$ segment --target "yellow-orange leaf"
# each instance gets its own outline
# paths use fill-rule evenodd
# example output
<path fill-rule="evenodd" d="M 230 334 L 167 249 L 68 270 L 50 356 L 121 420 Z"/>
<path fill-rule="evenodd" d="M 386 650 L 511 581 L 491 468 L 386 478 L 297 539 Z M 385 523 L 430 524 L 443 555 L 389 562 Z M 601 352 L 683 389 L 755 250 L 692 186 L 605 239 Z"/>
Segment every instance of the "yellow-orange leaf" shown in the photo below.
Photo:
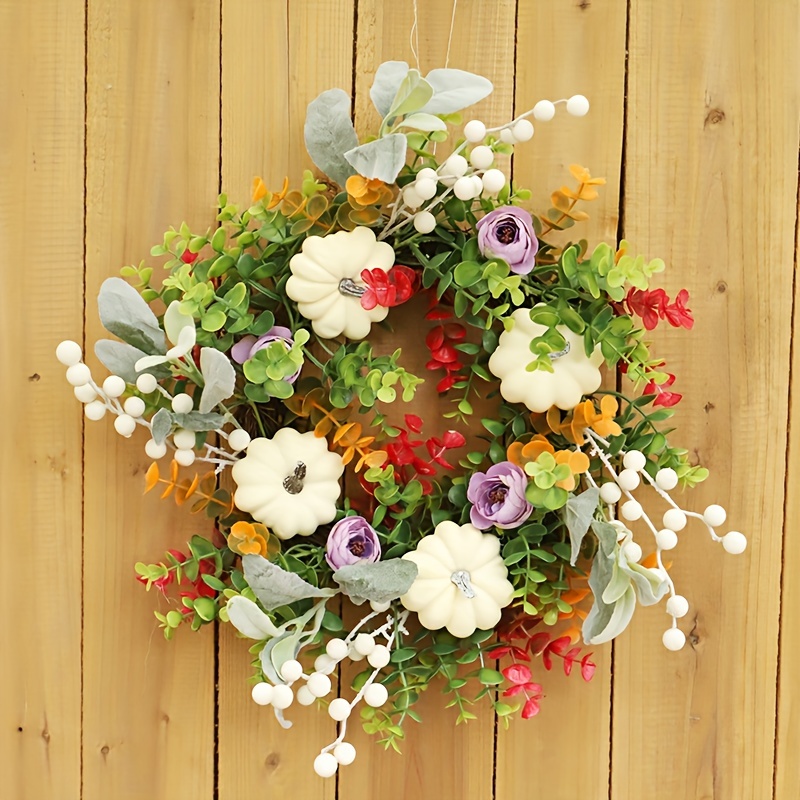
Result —
<path fill-rule="evenodd" d="M 355 449 L 352 447 L 348 447 L 343 453 L 341 457 L 344 464 L 346 465 L 351 462 L 355 455 Z"/>
<path fill-rule="evenodd" d="M 159 480 L 160 474 L 157 462 L 154 461 L 148 469 L 145 478 L 145 493 L 149 492 L 155 487 Z"/>
<path fill-rule="evenodd" d="M 254 177 L 252 184 L 252 202 L 255 203 L 265 197 L 267 193 L 266 185 L 261 177 Z"/>
<path fill-rule="evenodd" d="M 319 438 L 325 438 L 333 427 L 333 421 L 327 417 L 323 417 L 316 425 L 314 431 L 315 435 Z"/>
<path fill-rule="evenodd" d="M 361 426 L 357 423 L 348 423 L 338 428 L 338 429 L 334 434 L 332 440 L 335 444 L 341 441 L 346 437 L 349 432 L 353 432 L 354 436 L 347 440 L 349 443 L 350 439 L 356 440 L 361 431 Z"/>
<path fill-rule="evenodd" d="M 551 193 L 551 201 L 554 208 L 563 213 L 565 213 L 569 210 L 571 203 L 570 199 L 562 191 L 558 190 Z"/>

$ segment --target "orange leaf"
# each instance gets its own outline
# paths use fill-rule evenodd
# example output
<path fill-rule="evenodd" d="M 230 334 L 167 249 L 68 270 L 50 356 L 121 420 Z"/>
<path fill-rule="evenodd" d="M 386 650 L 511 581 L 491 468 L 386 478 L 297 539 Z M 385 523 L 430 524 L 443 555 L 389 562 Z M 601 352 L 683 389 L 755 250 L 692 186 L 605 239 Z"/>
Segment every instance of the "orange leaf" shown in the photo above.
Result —
<path fill-rule="evenodd" d="M 364 457 L 364 462 L 370 467 L 379 467 L 383 465 L 387 458 L 387 452 L 380 450 L 368 453 Z"/>
<path fill-rule="evenodd" d="M 346 465 L 351 462 L 355 455 L 355 449 L 352 447 L 348 447 L 343 453 L 341 457 L 344 464 Z"/>
<path fill-rule="evenodd" d="M 328 417 L 323 417 L 316 425 L 314 431 L 315 436 L 319 438 L 325 438 L 333 427 L 333 421 Z"/>
<path fill-rule="evenodd" d="M 266 185 L 261 177 L 254 177 L 252 184 L 252 202 L 255 203 L 262 199 L 267 193 Z"/>
<path fill-rule="evenodd" d="M 171 463 L 171 472 L 170 479 L 173 483 L 177 482 L 180 466 L 177 461 L 173 459 Z"/>
<path fill-rule="evenodd" d="M 159 480 L 160 474 L 157 462 L 154 461 L 148 469 L 145 478 L 145 493 L 149 492 L 155 487 Z"/>
<path fill-rule="evenodd" d="M 563 213 L 568 213 L 571 205 L 570 199 L 562 191 L 558 190 L 551 193 L 551 201 L 554 208 Z"/>

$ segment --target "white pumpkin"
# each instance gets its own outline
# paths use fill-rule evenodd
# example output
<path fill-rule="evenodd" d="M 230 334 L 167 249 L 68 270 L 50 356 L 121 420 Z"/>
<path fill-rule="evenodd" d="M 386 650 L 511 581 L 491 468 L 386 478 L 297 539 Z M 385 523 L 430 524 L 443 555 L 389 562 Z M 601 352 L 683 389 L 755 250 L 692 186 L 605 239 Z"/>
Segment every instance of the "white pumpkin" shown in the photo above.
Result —
<path fill-rule="evenodd" d="M 423 537 L 415 550 L 402 556 L 418 566 L 418 575 L 409 589 L 400 599 L 404 607 L 418 614 L 421 624 L 430 630 L 445 628 L 454 636 L 461 638 L 471 635 L 476 629 L 487 630 L 494 628 L 500 620 L 502 608 L 510 604 L 513 598 L 513 586 L 507 579 L 507 570 L 500 555 L 500 540 L 492 534 L 484 534 L 471 524 L 459 525 L 452 521 L 444 521 L 437 525 L 433 534 Z"/>
<path fill-rule="evenodd" d="M 368 335 L 372 323 L 384 320 L 389 309 L 379 305 L 368 311 L 361 306 L 360 297 L 366 287 L 360 276 L 364 269 L 380 269 L 387 272 L 395 263 L 394 249 L 387 243 L 377 241 L 371 228 L 357 227 L 351 231 L 342 231 L 324 237 L 310 236 L 304 240 L 301 252 L 294 255 L 290 261 L 291 276 L 286 285 L 286 294 L 297 303 L 300 314 L 311 321 L 314 330 L 321 338 L 332 339 L 342 334 L 351 339 L 361 339 Z"/>
<path fill-rule="evenodd" d="M 336 514 L 336 502 L 340 494 L 339 480 L 345 467 L 340 456 L 328 450 L 326 440 L 315 436 L 313 432 L 301 433 L 292 428 L 282 428 L 271 438 L 255 438 L 247 447 L 246 456 L 232 467 L 232 476 L 237 486 L 234 496 L 235 505 L 269 528 L 279 539 L 287 539 L 297 535 L 306 536 L 312 534 L 318 526 L 332 521 Z"/>
<path fill-rule="evenodd" d="M 534 359 L 529 347 L 532 340 L 546 332 L 547 328 L 530 320 L 530 309 L 518 309 L 511 315 L 515 325 L 510 331 L 505 331 L 501 334 L 497 348 L 491 356 L 488 365 L 490 372 L 501 380 L 500 391 L 503 398 L 510 403 L 524 403 L 532 412 L 541 413 L 554 406 L 564 410 L 570 410 L 580 403 L 584 395 L 590 394 L 599 389 L 602 379 L 599 367 L 604 361 L 599 344 L 588 358 L 585 353 L 583 337 L 562 326 L 557 328 L 567 342 L 566 352 L 551 354 L 553 373 L 543 370 L 527 371 L 525 366 Z"/>

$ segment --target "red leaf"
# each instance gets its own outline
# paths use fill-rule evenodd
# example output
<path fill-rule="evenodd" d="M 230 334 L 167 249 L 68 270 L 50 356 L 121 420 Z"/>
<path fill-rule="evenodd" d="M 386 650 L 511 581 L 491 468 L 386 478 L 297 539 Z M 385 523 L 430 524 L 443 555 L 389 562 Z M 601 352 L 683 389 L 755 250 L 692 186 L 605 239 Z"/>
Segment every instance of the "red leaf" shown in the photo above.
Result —
<path fill-rule="evenodd" d="M 449 430 L 443 434 L 442 441 L 443 445 L 448 449 L 462 447 L 466 442 L 464 435 L 457 431 Z"/>
<path fill-rule="evenodd" d="M 192 253 L 187 248 L 180 257 L 184 264 L 192 264 L 198 257 L 200 253 Z"/>
<path fill-rule="evenodd" d="M 516 646 L 512 646 L 511 651 L 514 658 L 517 659 L 529 662 L 530 658 L 529 654 L 523 649 Z"/>
<path fill-rule="evenodd" d="M 504 645 L 502 646 L 496 647 L 490 651 L 487 652 L 487 657 L 491 659 L 500 659 L 508 655 L 511 651 L 511 645 Z"/>
<path fill-rule="evenodd" d="M 448 374 L 437 383 L 436 388 L 437 392 L 444 393 L 448 391 L 453 385 L 459 381 L 459 376 L 452 374 Z"/>
<path fill-rule="evenodd" d="M 447 339 L 458 342 L 464 339 L 466 335 L 466 328 L 462 325 L 458 323 L 449 323 L 444 326 L 444 334 Z"/>
<path fill-rule="evenodd" d="M 528 642 L 528 649 L 532 655 L 537 656 L 542 655 L 550 640 L 550 634 L 547 632 L 541 632 L 531 636 Z"/>
<path fill-rule="evenodd" d="M 411 414 L 406 414 L 404 418 L 406 426 L 414 433 L 420 433 L 423 425 L 423 420 L 418 416 Z"/>
<path fill-rule="evenodd" d="M 571 642 L 570 638 L 567 635 L 553 640 L 549 646 L 550 650 L 557 655 L 563 655 Z"/>
<path fill-rule="evenodd" d="M 504 690 L 502 694 L 505 697 L 512 697 L 526 690 L 524 684 L 519 684 L 510 687 Z"/>
<path fill-rule="evenodd" d="M 431 310 L 426 313 L 425 318 L 432 321 L 444 320 L 452 317 L 452 311 L 446 309 L 439 307 L 441 308 L 435 308 Z"/>
<path fill-rule="evenodd" d="M 528 699 L 523 708 L 521 715 L 523 719 L 529 719 L 537 715 L 540 711 L 540 707 L 537 698 L 532 698 Z"/>
<path fill-rule="evenodd" d="M 564 673 L 567 677 L 571 674 L 572 668 L 574 664 L 574 659 L 564 658 L 563 665 Z"/>
<path fill-rule="evenodd" d="M 444 330 L 443 326 L 436 326 L 430 330 L 426 336 L 425 342 L 428 349 L 433 350 L 440 348 L 444 342 Z"/>
<path fill-rule="evenodd" d="M 589 660 L 591 653 L 585 656 L 581 661 L 581 673 L 583 680 L 587 682 L 591 680 L 596 670 L 596 665 Z"/>
<path fill-rule="evenodd" d="M 501 671 L 505 678 L 514 684 L 527 684 L 531 679 L 531 671 L 527 666 L 520 664 L 514 664 Z"/>

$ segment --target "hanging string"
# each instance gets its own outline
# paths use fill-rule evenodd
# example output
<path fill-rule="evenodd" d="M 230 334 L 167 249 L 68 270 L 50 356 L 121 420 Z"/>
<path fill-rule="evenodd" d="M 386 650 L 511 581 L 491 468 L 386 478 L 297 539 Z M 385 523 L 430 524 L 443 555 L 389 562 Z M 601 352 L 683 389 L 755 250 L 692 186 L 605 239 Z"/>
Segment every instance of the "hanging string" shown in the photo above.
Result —
<path fill-rule="evenodd" d="M 458 0 L 453 0 L 453 2 L 449 32 L 445 62 L 445 68 L 449 67 L 449 60 L 451 49 L 451 45 L 453 36 L 455 19 L 457 10 Z"/>
<path fill-rule="evenodd" d="M 419 50 L 419 38 L 418 15 L 418 4 L 417 0 L 413 0 L 413 6 L 414 18 L 409 41 L 412 52 L 414 56 L 417 70 L 420 71 Z"/>

